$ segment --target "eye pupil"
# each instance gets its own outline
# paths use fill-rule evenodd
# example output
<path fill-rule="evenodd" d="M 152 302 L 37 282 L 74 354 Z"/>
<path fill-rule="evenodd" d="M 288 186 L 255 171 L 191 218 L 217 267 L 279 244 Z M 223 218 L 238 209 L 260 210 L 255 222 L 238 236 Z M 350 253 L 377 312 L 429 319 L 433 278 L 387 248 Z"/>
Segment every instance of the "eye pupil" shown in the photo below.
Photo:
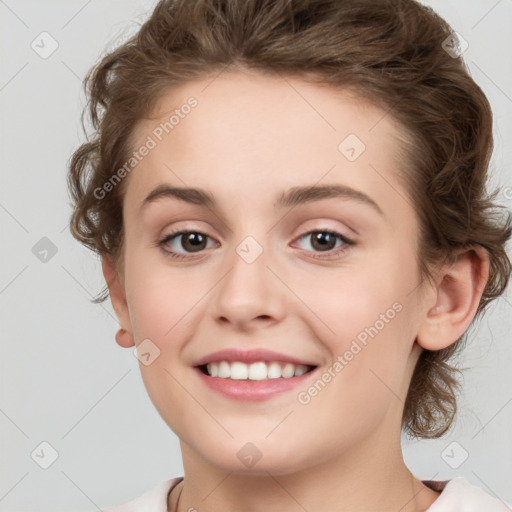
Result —
<path fill-rule="evenodd" d="M 313 241 L 312 246 L 316 248 L 320 248 L 320 250 L 329 250 L 335 247 L 336 241 L 336 237 L 330 233 L 326 232 L 317 232 L 313 234 Z M 316 244 L 319 244 L 319 247 L 315 247 Z"/>
<path fill-rule="evenodd" d="M 199 233 L 188 233 L 182 236 L 182 245 L 184 249 L 188 250 L 186 244 L 189 243 L 191 244 L 192 251 L 196 250 L 202 250 L 206 240 L 206 237 Z"/>

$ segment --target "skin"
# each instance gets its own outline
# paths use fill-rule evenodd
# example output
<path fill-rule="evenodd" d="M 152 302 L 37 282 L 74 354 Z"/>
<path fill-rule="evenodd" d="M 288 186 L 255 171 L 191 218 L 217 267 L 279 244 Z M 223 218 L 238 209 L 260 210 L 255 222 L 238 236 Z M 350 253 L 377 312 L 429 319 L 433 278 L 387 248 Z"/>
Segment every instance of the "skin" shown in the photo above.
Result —
<path fill-rule="evenodd" d="M 118 273 L 111 257 L 103 256 L 103 270 L 122 329 L 115 338 L 120 346 L 130 348 L 149 338 L 161 352 L 150 366 L 139 365 L 148 393 L 161 416 L 180 439 L 186 480 L 169 496 L 169 510 L 174 510 L 179 493 L 179 511 L 293 511 L 298 510 L 408 512 L 426 510 L 439 496 L 411 474 L 403 460 L 400 442 L 401 414 L 414 367 L 423 348 L 439 350 L 457 341 L 473 320 L 488 274 L 488 260 L 482 248 L 461 253 L 453 264 L 437 269 L 433 283 L 420 278 L 415 251 L 419 230 L 418 219 L 396 174 L 403 161 L 399 141 L 405 137 L 389 115 L 347 93 L 293 78 L 274 78 L 242 70 L 192 82 L 166 92 L 158 103 L 153 119 L 141 121 L 134 132 L 133 148 L 140 147 L 158 124 L 193 95 L 199 103 L 125 178 L 123 267 Z M 200 357 L 225 348 L 266 348 L 313 361 L 320 367 L 305 385 L 262 402 L 241 402 L 223 397 L 202 384 L 191 364 Z M 396 302 L 403 308 L 306 406 L 297 401 L 297 393 L 306 389 L 348 349 L 357 335 L 373 324 Z M 281 192 L 295 185 L 343 184 L 363 192 L 378 204 L 382 212 L 351 198 L 330 198 L 277 210 L 272 207 Z M 140 211 L 143 199 L 161 183 L 206 189 L 218 201 L 215 208 L 189 204 L 174 198 L 161 198 Z M 157 242 L 175 228 L 204 233 L 210 240 L 200 253 L 193 252 L 181 236 L 165 246 L 187 256 L 183 262 L 166 256 Z M 309 232 L 334 229 L 356 243 L 341 253 L 333 254 L 342 243 L 327 252 L 315 246 Z M 352 163 L 337 148 L 347 134 L 357 134 L 367 149 Z M 246 236 L 252 236 L 264 251 L 249 265 L 235 250 Z M 263 455 L 253 467 L 245 467 L 236 453 L 250 441 Z"/>

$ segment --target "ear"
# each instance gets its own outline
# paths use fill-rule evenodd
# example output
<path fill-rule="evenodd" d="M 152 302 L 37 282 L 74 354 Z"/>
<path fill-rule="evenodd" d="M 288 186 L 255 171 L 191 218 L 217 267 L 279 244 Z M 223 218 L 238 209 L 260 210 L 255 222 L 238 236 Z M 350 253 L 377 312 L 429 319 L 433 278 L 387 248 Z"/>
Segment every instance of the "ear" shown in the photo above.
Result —
<path fill-rule="evenodd" d="M 434 351 L 448 347 L 459 339 L 468 328 L 477 311 L 479 303 L 489 277 L 489 259 L 486 250 L 480 246 L 476 246 L 459 254 L 453 262 L 445 265 L 437 275 L 433 303 L 427 305 L 427 310 L 420 326 L 416 341 L 422 348 Z"/>
<path fill-rule="evenodd" d="M 133 337 L 129 313 L 122 276 L 120 276 L 115 266 L 113 258 L 109 255 L 102 255 L 102 268 L 104 277 L 108 287 L 113 308 L 119 320 L 121 329 L 116 333 L 116 341 L 122 348 L 128 348 L 135 345 Z"/>

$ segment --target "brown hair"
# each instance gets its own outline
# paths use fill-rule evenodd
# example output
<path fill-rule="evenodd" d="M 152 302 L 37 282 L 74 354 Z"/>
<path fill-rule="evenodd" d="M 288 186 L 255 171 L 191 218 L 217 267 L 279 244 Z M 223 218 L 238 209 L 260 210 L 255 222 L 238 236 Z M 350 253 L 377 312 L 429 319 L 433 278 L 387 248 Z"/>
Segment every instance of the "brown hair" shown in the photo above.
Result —
<path fill-rule="evenodd" d="M 95 133 L 72 156 L 68 181 L 74 205 L 70 228 L 74 237 L 99 254 L 112 254 L 116 263 L 122 259 L 123 231 L 122 204 L 124 182 L 100 200 L 93 191 L 103 186 L 130 157 L 130 136 L 136 123 L 149 114 L 163 92 L 188 81 L 244 67 L 272 75 L 293 76 L 356 91 L 359 96 L 388 111 L 412 141 L 406 147 L 407 172 L 401 176 L 420 220 L 421 236 L 417 246 L 418 264 L 422 276 L 431 279 L 431 265 L 449 259 L 454 251 L 478 245 L 486 249 L 490 259 L 490 275 L 475 318 L 506 289 L 512 267 L 504 247 L 512 232 L 510 212 L 504 218 L 498 215 L 496 195 L 486 192 L 488 166 L 493 147 L 492 114 L 488 100 L 469 74 L 461 58 L 446 53 L 444 41 L 451 36 L 451 27 L 430 8 L 411 0 L 161 0 L 135 36 L 109 54 L 89 72 L 84 82 L 90 100 L 87 111 Z M 411 436 L 429 438 L 439 437 L 451 427 L 456 413 L 457 369 L 447 362 L 465 340 L 465 335 L 448 348 L 438 351 L 423 350 L 415 369 L 404 408 L 401 428 Z M 107 288 L 95 303 L 108 298 Z"/>

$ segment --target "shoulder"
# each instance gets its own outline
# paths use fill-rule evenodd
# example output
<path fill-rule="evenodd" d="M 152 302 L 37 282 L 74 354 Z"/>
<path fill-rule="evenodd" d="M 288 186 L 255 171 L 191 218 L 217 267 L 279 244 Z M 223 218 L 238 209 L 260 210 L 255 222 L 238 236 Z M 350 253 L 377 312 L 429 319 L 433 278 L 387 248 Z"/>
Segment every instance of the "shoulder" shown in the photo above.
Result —
<path fill-rule="evenodd" d="M 443 483 L 437 483 L 437 487 L 442 491 L 439 497 L 426 512 L 512 512 L 512 506 L 501 500 L 488 494 L 482 489 L 471 484 L 464 477 L 458 477 Z M 432 488 L 437 491 L 435 483 L 428 482 L 435 485 Z"/>
<path fill-rule="evenodd" d="M 167 497 L 170 490 L 178 484 L 184 478 L 182 477 L 175 478 L 163 481 L 148 490 L 143 494 L 137 498 L 130 501 L 122 505 L 112 507 L 102 508 L 102 512 L 167 512 Z"/>

